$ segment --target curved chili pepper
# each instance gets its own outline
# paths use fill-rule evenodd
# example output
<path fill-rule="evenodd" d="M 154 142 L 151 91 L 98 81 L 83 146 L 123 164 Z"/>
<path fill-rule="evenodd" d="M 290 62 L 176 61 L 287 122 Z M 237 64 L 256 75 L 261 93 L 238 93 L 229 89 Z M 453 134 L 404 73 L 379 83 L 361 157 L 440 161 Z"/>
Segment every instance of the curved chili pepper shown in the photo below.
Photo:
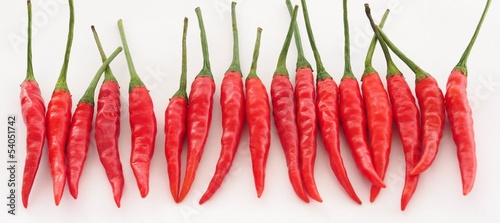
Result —
<path fill-rule="evenodd" d="M 148 90 L 137 74 L 131 57 L 123 27 L 122 20 L 118 20 L 118 25 L 122 42 L 126 57 L 131 79 L 129 86 L 129 110 L 132 141 L 132 148 L 130 162 L 133 171 L 140 191 L 141 197 L 146 197 L 149 191 L 149 176 L 150 162 L 154 152 L 155 139 L 157 131 L 157 125 L 153 107 L 153 103 Z"/>
<path fill-rule="evenodd" d="M 167 170 L 169 178 L 170 190 L 173 198 L 177 203 L 180 184 L 181 166 L 180 161 L 184 139 L 186 134 L 186 125 L 188 102 L 186 90 L 187 68 L 187 59 L 186 40 L 188 25 L 188 18 L 185 16 L 184 21 L 183 35 L 182 42 L 182 68 L 179 89 L 171 98 L 165 112 L 165 124 L 164 128 L 165 136 L 165 153 L 167 164 Z"/>
<path fill-rule="evenodd" d="M 115 51 L 101 66 L 93 78 L 84 94 L 78 103 L 72 118 L 68 137 L 67 146 L 68 183 L 69 188 L 72 196 L 77 200 L 78 194 L 78 185 L 87 155 L 90 138 L 90 134 L 92 129 L 92 123 L 94 111 L 94 98 L 95 90 L 103 72 L 104 72 L 115 57 L 122 51 L 122 47 L 118 47 Z"/>
<path fill-rule="evenodd" d="M 211 122 L 213 103 L 213 96 L 216 88 L 210 66 L 208 46 L 203 20 L 200 7 L 195 9 L 198 19 L 199 24 L 203 55 L 203 67 L 192 83 L 189 98 L 190 102 L 188 107 L 187 126 L 188 150 L 185 176 L 181 190 L 177 202 L 181 202 L 185 198 L 191 187 L 195 177 L 197 168 L 202 156 L 204 148 L 207 138 Z"/>
<path fill-rule="evenodd" d="M 51 171 L 51 175 L 53 180 L 53 188 L 55 203 L 58 206 L 63 194 L 66 181 L 66 166 L 65 149 L 70 125 L 72 104 L 71 95 L 68 88 L 66 78 L 73 37 L 74 21 L 74 13 L 73 0 L 69 0 L 70 17 L 69 22 L 69 30 L 65 56 L 63 65 L 50 101 L 48 105 L 46 117 L 47 129 L 47 136 L 49 155 L 49 163 Z"/>
<path fill-rule="evenodd" d="M 239 56 L 238 35 L 235 10 L 236 2 L 232 2 L 232 17 L 233 39 L 234 43 L 233 50 L 233 59 L 231 64 L 224 76 L 221 86 L 220 101 L 222 113 L 222 125 L 223 131 L 221 139 L 221 151 L 214 175 L 211 180 L 206 191 L 202 196 L 199 202 L 201 205 L 208 200 L 218 189 L 221 185 L 224 178 L 229 171 L 235 156 L 240 140 L 241 134 L 245 121 L 245 102 Z"/>
<path fill-rule="evenodd" d="M 463 191 L 463 195 L 467 195 L 472 189 L 474 184 L 477 166 L 476 153 L 473 124 L 472 113 L 467 97 L 467 60 L 474 43 L 478 35 L 483 22 L 488 10 L 491 0 L 488 0 L 482 14 L 481 18 L 471 39 L 459 62 L 452 71 L 447 82 L 445 99 L 446 109 L 452 130 L 453 138 L 457 148 L 457 154 L 460 167 Z"/>
<path fill-rule="evenodd" d="M 33 71 L 32 60 L 32 52 L 31 47 L 32 37 L 32 18 L 31 1 L 27 0 L 28 16 L 28 33 L 27 56 L 27 66 L 26 79 L 21 83 L 20 100 L 23 119 L 27 129 L 26 138 L 26 155 L 23 175 L 22 192 L 22 201 L 25 208 L 28 206 L 28 200 L 39 165 L 42 154 L 46 134 L 45 123 L 45 106 L 38 83 L 36 82 Z"/>
<path fill-rule="evenodd" d="M 246 93 L 246 118 L 249 130 L 249 144 L 252 161 L 253 172 L 257 196 L 260 198 L 264 189 L 265 181 L 265 172 L 271 138 L 270 131 L 271 126 L 270 119 L 270 109 L 269 98 L 265 86 L 257 75 L 257 60 L 259 55 L 260 41 L 262 29 L 259 27 L 257 30 L 257 36 L 253 56 L 251 68 L 245 83 Z"/>
<path fill-rule="evenodd" d="M 112 188 L 114 199 L 117 206 L 120 207 L 121 200 L 124 184 L 124 179 L 122 165 L 120 158 L 118 144 L 118 140 L 120 132 L 120 108 L 121 108 L 119 84 L 113 74 L 109 65 L 105 72 L 104 80 L 101 86 L 98 97 L 96 118 L 94 136 L 98 154 Z M 95 28 L 92 25 L 92 29 L 97 46 L 102 60 L 106 61 L 106 56 L 103 49 Z"/>
<path fill-rule="evenodd" d="M 304 182 L 304 186 L 309 195 L 315 200 L 322 203 L 322 200 L 317 189 L 314 177 L 314 166 L 316 157 L 317 139 L 317 123 L 315 103 L 314 75 L 310 64 L 306 59 L 303 52 L 300 34 L 297 24 L 295 22 L 294 29 L 294 35 L 298 53 L 296 69 L 295 84 L 295 96 L 297 111 L 297 125 L 299 133 L 299 145 L 301 173 Z M 287 0 L 286 3 L 290 16 L 292 16 L 293 10 L 290 0 Z"/>

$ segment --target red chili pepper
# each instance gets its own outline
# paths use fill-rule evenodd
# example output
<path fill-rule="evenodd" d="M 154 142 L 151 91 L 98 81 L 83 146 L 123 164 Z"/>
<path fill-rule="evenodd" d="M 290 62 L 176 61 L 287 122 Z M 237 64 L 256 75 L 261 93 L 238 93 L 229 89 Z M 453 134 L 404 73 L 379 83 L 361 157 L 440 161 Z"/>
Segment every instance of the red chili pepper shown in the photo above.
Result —
<path fill-rule="evenodd" d="M 45 122 L 45 112 L 46 110 L 39 86 L 34 77 L 32 62 L 32 52 L 31 47 L 32 37 L 32 18 L 31 1 L 27 0 L 28 16 L 28 33 L 27 56 L 27 71 L 25 80 L 21 83 L 20 100 L 23 119 L 27 129 L 26 138 L 26 154 L 22 188 L 22 201 L 25 208 L 28 206 L 28 200 L 39 165 L 42 153 L 46 135 Z"/>
<path fill-rule="evenodd" d="M 180 184 L 181 170 L 181 161 L 180 161 L 184 139 L 186 134 L 186 125 L 188 102 L 186 90 L 187 68 L 187 59 L 186 40 L 188 25 L 188 17 L 184 18 L 184 23 L 182 43 L 182 69 L 179 89 L 171 98 L 165 112 L 165 124 L 164 128 L 165 136 L 165 153 L 167 164 L 167 170 L 169 178 L 170 187 L 170 191 L 175 202 L 178 202 L 178 195 Z"/>
<path fill-rule="evenodd" d="M 186 196 L 190 189 L 195 177 L 197 168 L 202 156 L 211 122 L 213 103 L 213 96 L 216 88 L 210 66 L 208 46 L 203 20 L 200 7 L 195 9 L 198 19 L 199 24 L 203 55 L 203 67 L 192 83 L 189 98 L 190 102 L 188 107 L 187 126 L 188 150 L 185 176 L 179 197 L 177 202 L 181 202 Z"/>
<path fill-rule="evenodd" d="M 300 33 L 297 25 L 295 22 L 294 29 L 294 35 L 298 53 L 295 80 L 295 98 L 297 110 L 297 124 L 299 135 L 299 145 L 301 174 L 304 181 L 304 186 L 310 197 L 319 202 L 323 202 L 317 189 L 314 177 L 314 167 L 316 156 L 316 151 L 317 143 L 316 139 L 317 135 L 317 123 L 315 103 L 314 75 L 310 64 L 306 59 L 302 47 Z M 290 0 L 286 0 L 286 4 L 291 17 L 292 16 L 293 10 L 292 5 Z"/>
<path fill-rule="evenodd" d="M 78 103 L 72 118 L 67 144 L 67 152 L 68 178 L 68 185 L 72 196 L 77 200 L 78 194 L 78 185 L 87 155 L 90 138 L 90 134 L 92 129 L 92 123 L 94 111 L 94 99 L 95 89 L 103 73 L 114 58 L 123 50 L 119 46 L 115 51 L 102 65 L 94 76 L 86 91 Z"/>
<path fill-rule="evenodd" d="M 146 197 L 149 191 L 149 176 L 150 162 L 154 152 L 155 139 L 157 131 L 157 125 L 153 107 L 153 103 L 148 90 L 137 74 L 131 57 L 123 27 L 121 18 L 118 22 L 119 30 L 129 69 L 131 78 L 129 86 L 129 107 L 130 123 L 132 139 L 132 148 L 130 162 L 133 171 L 140 191 L 141 197 Z"/>
<path fill-rule="evenodd" d="M 246 94 L 246 118 L 249 130 L 249 142 L 255 185 L 258 197 L 260 198 L 264 189 L 265 176 L 265 172 L 271 138 L 270 131 L 271 126 L 270 119 L 270 109 L 269 98 L 265 86 L 257 75 L 257 60 L 259 55 L 260 41 L 262 29 L 259 27 L 257 30 L 257 36 L 253 56 L 251 68 L 245 82 Z"/>
<path fill-rule="evenodd" d="M 221 151 L 214 175 L 211 180 L 206 191 L 202 196 L 199 202 L 201 205 L 208 200 L 218 189 L 221 185 L 224 178 L 229 171 L 235 156 L 240 140 L 241 134 L 245 121 L 245 102 L 239 56 L 238 35 L 235 10 L 236 2 L 232 2 L 232 16 L 233 38 L 234 43 L 233 50 L 233 59 L 231 64 L 224 76 L 221 86 L 221 94 L 220 99 L 222 114 L 222 125 L 223 131 L 221 139 Z"/>
<path fill-rule="evenodd" d="M 53 188 L 55 203 L 58 206 L 63 194 L 66 181 L 66 166 L 65 149 L 70 125 L 72 104 L 71 95 L 68 88 L 66 80 L 67 72 L 73 37 L 74 21 L 74 13 L 73 0 L 69 0 L 70 17 L 69 22 L 69 30 L 65 56 L 63 65 L 57 82 L 47 109 L 46 124 L 47 122 L 47 136 L 49 155 L 49 163 L 51 171 L 51 175 L 53 180 Z"/>
<path fill-rule="evenodd" d="M 98 97 L 97 110 L 94 135 L 98 154 L 101 162 L 105 170 L 108 179 L 111 185 L 116 205 L 120 208 L 120 203 L 124 185 L 124 179 L 122 165 L 120 158 L 118 144 L 118 140 L 120 132 L 120 110 L 121 106 L 119 85 L 109 66 L 108 67 L 105 72 L 104 80 L 101 86 Z M 98 36 L 93 26 L 92 27 L 93 34 L 102 60 L 105 61 L 106 57 Z"/>
<path fill-rule="evenodd" d="M 445 98 L 446 108 L 453 135 L 453 138 L 457 148 L 457 154 L 460 167 L 463 190 L 463 195 L 467 195 L 472 189 L 474 184 L 477 166 L 476 153 L 473 124 L 472 113 L 467 97 L 467 77 L 468 73 L 467 68 L 467 60 L 474 43 L 478 35 L 483 22 L 488 10 L 491 0 L 488 0 L 485 7 L 480 20 L 472 37 L 458 64 L 453 69 L 448 79 Z"/>

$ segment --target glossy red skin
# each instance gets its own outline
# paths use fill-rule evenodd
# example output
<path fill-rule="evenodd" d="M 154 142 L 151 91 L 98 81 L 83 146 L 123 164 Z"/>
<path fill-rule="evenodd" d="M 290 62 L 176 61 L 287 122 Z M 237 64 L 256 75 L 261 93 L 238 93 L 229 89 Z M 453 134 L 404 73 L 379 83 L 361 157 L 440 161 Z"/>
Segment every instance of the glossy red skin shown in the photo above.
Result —
<path fill-rule="evenodd" d="M 269 98 L 265 86 L 259 78 L 251 78 L 246 80 L 245 84 L 246 92 L 246 119 L 249 131 L 249 144 L 252 161 L 252 166 L 257 196 L 260 197 L 264 189 L 265 181 L 265 172 L 269 149 L 271 136 L 270 133 L 271 126 L 270 119 L 270 109 Z"/>
<path fill-rule="evenodd" d="M 420 114 L 414 97 L 404 77 L 400 74 L 396 74 L 387 78 L 387 87 L 390 100 L 392 105 L 393 115 L 403 147 L 406 162 L 405 175 L 405 183 L 403 189 L 401 200 L 401 210 L 405 210 L 406 207 L 417 187 L 418 183 L 419 175 L 410 175 L 411 171 L 420 159 L 420 136 L 421 132 L 420 127 Z"/>
<path fill-rule="evenodd" d="M 188 102 L 185 97 L 178 96 L 174 96 L 170 101 L 165 112 L 165 125 L 164 129 L 165 135 L 165 153 L 167 165 L 167 170 L 169 179 L 170 191 L 174 200 L 177 201 L 180 184 L 181 170 L 181 156 L 184 139 L 186 135 L 187 110 L 188 106 Z"/>
<path fill-rule="evenodd" d="M 132 148 L 130 162 L 133 171 L 140 191 L 141 197 L 146 197 L 149 191 L 149 176 L 150 162 L 154 152 L 155 140 L 157 129 L 157 125 L 153 107 L 153 102 L 146 87 L 142 86 L 139 86 L 132 89 L 129 93 L 129 105 L 130 123 L 132 139 Z"/>
<path fill-rule="evenodd" d="M 29 195 L 38 169 L 44 146 L 46 134 L 45 112 L 46 110 L 39 86 L 36 81 L 24 81 L 21 85 L 20 100 L 23 119 L 26 126 L 26 154 L 22 187 L 22 201 L 25 208 L 28 206 Z"/>
<path fill-rule="evenodd" d="M 374 168 L 372 160 L 372 154 L 368 147 L 367 138 L 367 123 L 364 103 L 361 94 L 358 82 L 355 78 L 344 78 L 339 85 L 339 94 L 340 98 L 339 109 L 340 119 L 342 127 L 356 164 L 361 173 L 374 185 L 385 187 L 384 183 L 380 178 Z"/>
<path fill-rule="evenodd" d="M 213 97 L 216 87 L 212 77 L 208 76 L 197 76 L 191 86 L 191 90 L 189 96 L 189 101 L 187 121 L 187 130 L 188 148 L 186 168 L 185 176 L 179 197 L 178 202 L 181 202 L 185 197 L 189 191 L 195 178 L 197 168 L 201 159 L 209 132 L 212 117 Z"/>
<path fill-rule="evenodd" d="M 124 185 L 124 179 L 122 165 L 119 153 L 118 140 L 120 132 L 120 107 L 121 107 L 119 86 L 117 82 L 113 81 L 104 81 L 100 89 L 97 104 L 97 109 L 94 135 L 98 154 L 101 162 L 105 170 L 108 179 L 111 185 L 116 205 L 120 208 L 120 203 Z"/>
<path fill-rule="evenodd" d="M 293 88 L 288 76 L 278 74 L 273 77 L 271 85 L 271 95 L 273 110 L 273 116 L 280 140 L 286 159 L 290 181 L 295 192 L 304 202 L 310 202 L 303 187 L 303 181 L 301 176 L 299 155 L 299 142 L 298 129 L 296 119 L 296 111 Z"/>
<path fill-rule="evenodd" d="M 70 91 L 56 90 L 52 95 L 52 97 L 48 105 L 46 117 L 47 129 L 47 136 L 49 155 L 49 162 L 50 170 L 53 182 L 53 188 L 55 203 L 58 206 L 63 194 L 66 181 L 66 174 L 67 172 L 65 151 L 70 125 L 72 101 Z"/>
<path fill-rule="evenodd" d="M 70 127 L 66 149 L 68 170 L 68 186 L 71 194 L 76 200 L 78 196 L 78 184 L 81 176 L 88 151 L 94 111 L 94 106 L 86 102 L 79 102 L 73 115 Z"/>
<path fill-rule="evenodd" d="M 461 174 L 463 190 L 463 195 L 467 195 L 472 190 L 475 179 L 477 166 L 476 153 L 476 149 L 473 125 L 472 111 L 467 98 L 467 76 L 462 72 L 458 70 L 453 70 L 448 79 L 445 98 L 446 108 L 452 131 L 454 141 L 457 148 L 457 153 Z"/>
<path fill-rule="evenodd" d="M 245 99 L 244 95 L 242 77 L 239 72 L 229 71 L 224 76 L 221 86 L 220 100 L 222 115 L 222 125 L 223 131 L 221 139 L 221 152 L 217 163 L 215 172 L 210 182 L 206 191 L 202 196 L 199 203 L 202 204 L 211 198 L 221 185 L 225 176 L 226 176 L 230 169 L 239 145 L 241 134 L 245 121 Z"/>
<path fill-rule="evenodd" d="M 321 134 L 325 148 L 328 153 L 331 167 L 337 179 L 344 189 L 353 200 L 361 205 L 361 201 L 355 192 L 349 180 L 340 151 L 339 130 L 340 132 L 339 113 L 339 90 L 337 85 L 331 77 L 323 80 L 319 80 L 316 85 L 317 91 L 316 107 Z"/>
<path fill-rule="evenodd" d="M 316 141 L 317 133 L 317 121 L 315 105 L 315 98 L 314 77 L 311 68 L 307 67 L 302 68 L 298 68 L 296 72 L 295 81 L 295 97 L 297 109 L 297 123 L 299 134 L 299 144 L 301 172 L 305 188 L 309 195 L 316 201 L 322 202 L 322 200 L 317 189 L 314 177 L 314 166 L 316 157 L 317 139 Z"/>

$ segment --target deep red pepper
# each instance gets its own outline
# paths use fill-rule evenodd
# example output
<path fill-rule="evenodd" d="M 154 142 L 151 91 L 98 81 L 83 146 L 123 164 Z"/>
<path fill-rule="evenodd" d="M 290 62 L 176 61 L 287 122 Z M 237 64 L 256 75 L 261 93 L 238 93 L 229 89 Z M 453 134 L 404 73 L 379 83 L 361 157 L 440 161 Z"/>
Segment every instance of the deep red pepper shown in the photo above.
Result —
<path fill-rule="evenodd" d="M 123 46 L 127 60 L 131 78 L 129 86 L 129 118 L 131 130 L 132 144 L 132 148 L 130 162 L 133 171 L 140 191 L 141 197 L 146 197 L 149 191 L 149 176 L 150 162 L 154 152 L 155 141 L 157 130 L 157 125 L 152 100 L 148 90 L 137 74 L 131 57 L 123 27 L 122 20 L 118 20 L 118 25 Z"/>
<path fill-rule="evenodd" d="M 173 198 L 177 203 L 180 184 L 181 170 L 181 156 L 183 144 L 186 133 L 186 127 L 188 100 L 186 91 L 187 73 L 187 53 L 186 40 L 188 25 L 188 17 L 184 18 L 184 23 L 182 43 L 182 69 L 179 89 L 170 100 L 165 112 L 165 124 L 164 128 L 165 136 L 165 153 L 167 164 L 167 170 L 169 179 L 170 189 Z"/>
<path fill-rule="evenodd" d="M 51 171 L 51 175 L 53 180 L 53 188 L 55 203 L 58 206 L 63 194 L 66 181 L 66 164 L 65 149 L 70 125 L 72 104 L 71 95 L 68 88 L 66 80 L 67 72 L 73 37 L 74 21 L 74 13 L 73 0 L 69 0 L 70 17 L 69 22 L 69 30 L 64 61 L 60 74 L 47 109 L 46 119 L 47 127 L 47 136 L 49 155 L 49 163 Z"/>
<path fill-rule="evenodd" d="M 27 208 L 29 197 L 39 165 L 42 154 L 46 136 L 45 115 L 46 110 L 39 86 L 34 77 L 32 62 L 32 52 L 31 47 L 32 37 L 32 18 L 31 1 L 27 0 L 28 16 L 28 33 L 27 56 L 27 70 L 26 77 L 21 85 L 20 98 L 22 114 L 24 122 L 26 126 L 26 154 L 22 187 L 22 201 L 25 208 Z"/>
<path fill-rule="evenodd" d="M 213 96 L 216 88 L 210 66 L 208 47 L 206 35 L 201 12 L 199 7 L 195 9 L 198 19 L 204 60 L 202 69 L 196 77 L 191 86 L 191 90 L 189 96 L 189 101 L 187 121 L 187 127 L 188 149 L 186 168 L 185 176 L 181 190 L 177 202 L 181 202 L 188 193 L 194 181 L 198 165 L 201 159 L 208 135 L 211 122 L 213 106 Z"/>

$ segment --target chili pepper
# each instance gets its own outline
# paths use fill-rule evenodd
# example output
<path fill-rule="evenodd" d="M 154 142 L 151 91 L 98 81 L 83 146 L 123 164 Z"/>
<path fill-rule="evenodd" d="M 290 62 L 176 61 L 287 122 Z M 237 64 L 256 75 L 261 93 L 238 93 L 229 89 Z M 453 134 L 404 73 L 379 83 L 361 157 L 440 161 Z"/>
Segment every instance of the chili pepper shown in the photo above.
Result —
<path fill-rule="evenodd" d="M 165 124 L 164 129 L 165 135 L 165 152 L 167 164 L 167 169 L 170 185 L 170 191 L 175 202 L 177 202 L 178 196 L 181 172 L 180 171 L 181 165 L 180 161 L 184 139 L 186 132 L 186 124 L 188 101 L 186 90 L 187 68 L 187 59 L 186 40 L 188 25 L 188 18 L 184 17 L 184 22 L 182 44 L 182 68 L 179 89 L 171 98 L 165 112 Z"/>
<path fill-rule="evenodd" d="M 458 64 L 453 69 L 448 79 L 446 87 L 445 102 L 446 109 L 452 130 L 453 138 L 457 148 L 457 153 L 461 175 L 463 191 L 463 195 L 467 195 L 472 189 L 474 184 L 477 166 L 476 153 L 473 124 L 472 113 L 467 97 L 467 77 L 468 73 L 467 68 L 467 60 L 474 43 L 478 35 L 485 17 L 487 13 L 491 0 L 488 0 L 485 7 L 480 20 L 472 37 Z"/>
<path fill-rule="evenodd" d="M 74 21 L 74 11 L 73 0 L 68 0 L 70 13 L 69 26 L 69 30 L 65 56 L 63 65 L 54 90 L 50 101 L 48 105 L 46 117 L 47 129 L 47 136 L 49 155 L 49 162 L 53 184 L 53 188 L 55 203 L 58 206 L 63 194 L 66 181 L 66 175 L 67 171 L 65 153 L 66 143 L 70 125 L 72 104 L 71 95 L 68 88 L 66 78 L 73 37 Z"/>
<path fill-rule="evenodd" d="M 245 102 L 239 56 L 238 35 L 235 10 L 236 2 L 232 2 L 232 17 L 233 39 L 234 43 L 233 50 L 233 59 L 231 64 L 224 76 L 221 86 L 221 92 L 220 101 L 222 113 L 222 125 L 223 131 L 221 139 L 221 151 L 214 175 L 211 180 L 206 191 L 202 196 L 199 202 L 201 205 L 208 200 L 218 189 L 221 185 L 224 178 L 229 171 L 237 150 L 240 140 L 241 134 L 245 121 Z"/>
<path fill-rule="evenodd" d="M 385 187 L 385 184 L 375 170 L 372 158 L 372 154 L 368 147 L 367 130 L 367 123 L 364 103 L 361 94 L 358 82 L 352 71 L 350 60 L 350 44 L 348 24 L 344 20 L 345 49 L 344 53 L 345 61 L 345 68 L 343 76 L 339 85 L 339 99 L 340 97 L 339 107 L 340 121 L 355 162 L 358 168 L 365 177 L 374 185 Z"/>
<path fill-rule="evenodd" d="M 213 96 L 215 92 L 215 85 L 210 65 L 207 39 L 202 16 L 201 10 L 198 6 L 195 10 L 198 18 L 203 55 L 203 67 L 191 85 L 191 90 L 189 96 L 189 103 L 187 117 L 187 128 L 188 148 L 186 170 L 184 181 L 177 202 L 181 202 L 185 197 L 189 191 L 194 180 L 197 168 L 202 156 L 211 122 L 213 103 Z"/>
<path fill-rule="evenodd" d="M 315 103 L 314 75 L 310 64 L 306 59 L 303 52 L 300 34 L 297 24 L 295 22 L 294 29 L 294 35 L 298 54 L 296 67 L 295 86 L 295 98 L 297 110 L 297 124 L 299 135 L 299 154 L 301 174 L 304 181 L 304 186 L 310 197 L 319 202 L 323 202 L 317 189 L 314 177 L 314 165 L 316 157 L 316 151 L 317 143 L 316 139 L 317 135 L 317 123 Z M 286 4 L 291 17 L 292 16 L 293 10 L 290 0 L 286 0 Z"/>
<path fill-rule="evenodd" d="M 259 54 L 260 42 L 262 29 L 259 27 L 257 30 L 257 36 L 255 44 L 251 68 L 245 82 L 246 94 L 246 116 L 249 132 L 249 144 L 255 184 L 257 195 L 260 198 L 264 189 L 265 181 L 265 172 L 271 138 L 270 131 L 271 126 L 270 119 L 270 109 L 269 98 L 265 87 L 261 80 L 257 75 L 257 62 Z"/>
<path fill-rule="evenodd" d="M 71 195 L 76 199 L 78 196 L 78 184 L 82 173 L 88 150 L 90 135 L 92 128 L 92 123 L 94 111 L 94 94 L 99 80 L 104 72 L 115 57 L 123 50 L 119 46 L 115 51 L 102 65 L 94 76 L 86 91 L 78 103 L 72 118 L 68 137 L 67 146 L 68 183 Z"/>
<path fill-rule="evenodd" d="M 27 129 L 26 140 L 26 154 L 22 188 L 22 201 L 25 208 L 28 206 L 28 200 L 39 165 L 42 154 L 46 134 L 45 123 L 45 112 L 46 110 L 39 86 L 34 76 L 32 62 L 32 52 L 31 48 L 32 38 L 32 18 L 31 1 L 27 0 L 28 16 L 28 33 L 27 56 L 27 70 L 25 80 L 21 83 L 20 100 L 23 119 Z"/>
<path fill-rule="evenodd" d="M 101 86 L 98 97 L 97 110 L 94 135 L 98 154 L 101 162 L 105 170 L 108 179 L 111 185 L 116 205 L 120 208 L 120 203 L 124 185 L 124 179 L 122 165 L 120 158 L 118 144 L 118 140 L 120 132 L 120 108 L 121 108 L 119 84 L 113 74 L 109 65 L 105 72 L 104 80 Z M 92 29 L 97 46 L 102 60 L 106 61 L 106 56 L 96 31 L 92 25 Z"/>
<path fill-rule="evenodd" d="M 378 73 L 372 66 L 372 59 L 376 45 L 377 39 L 374 35 L 368 50 L 365 62 L 365 70 L 361 79 L 362 81 L 362 90 L 367 117 L 369 141 L 372 154 L 372 158 L 375 170 L 381 179 L 384 180 L 388 164 L 391 147 L 392 135 L 392 111 L 387 92 L 385 90 Z M 373 202 L 376 198 L 380 191 L 381 187 L 375 186 L 371 186 L 370 202 Z"/>
<path fill-rule="evenodd" d="M 388 49 L 383 40 L 378 33 L 376 26 L 371 16 L 369 5 L 365 3 L 365 11 L 372 27 L 383 50 L 387 65 L 387 74 L 386 78 L 388 91 L 392 106 L 394 118 L 403 147 L 406 162 L 405 175 L 405 182 L 402 193 L 401 202 L 401 210 L 405 210 L 406 206 L 413 195 L 417 187 L 419 176 L 417 175 L 411 175 L 410 172 L 416 164 L 420 158 L 420 134 L 419 111 L 414 97 L 401 71 L 397 68 L 392 59 Z M 389 9 L 385 12 L 388 13 Z"/>
<path fill-rule="evenodd" d="M 129 107 L 130 123 L 132 138 L 132 148 L 130 162 L 133 171 L 140 191 L 141 197 L 146 197 L 149 191 L 149 176 L 150 162 L 154 152 L 155 139 L 157 131 L 157 125 L 153 107 L 153 103 L 148 90 L 136 72 L 130 53 L 124 31 L 122 20 L 118 20 L 118 25 L 122 42 L 126 57 L 131 79 L 129 86 Z"/>
<path fill-rule="evenodd" d="M 273 109 L 273 116 L 280 140 L 282 146 L 285 154 L 290 181 L 295 192 L 304 202 L 310 202 L 303 188 L 303 180 L 301 176 L 300 167 L 299 141 L 298 130 L 296 119 L 296 108 L 293 89 L 286 66 L 286 58 L 291 39 L 296 21 L 298 6 L 295 6 L 285 41 L 282 48 L 278 61 L 277 67 L 274 73 L 271 85 L 271 97 Z"/>

